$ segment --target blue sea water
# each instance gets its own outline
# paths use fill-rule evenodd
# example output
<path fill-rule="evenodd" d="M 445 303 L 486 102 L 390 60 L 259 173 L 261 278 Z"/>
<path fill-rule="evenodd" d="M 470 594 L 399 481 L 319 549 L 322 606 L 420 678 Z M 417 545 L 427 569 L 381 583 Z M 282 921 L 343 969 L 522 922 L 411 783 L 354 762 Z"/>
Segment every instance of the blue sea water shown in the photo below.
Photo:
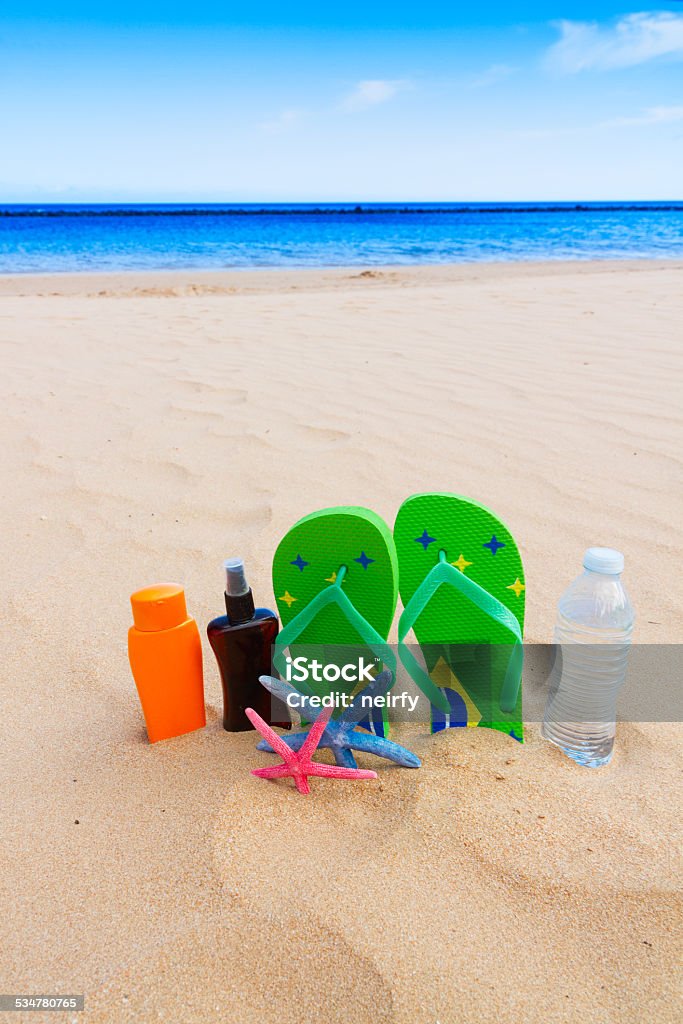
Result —
<path fill-rule="evenodd" d="M 178 269 L 208 269 L 402 264 L 514 260 L 656 258 L 683 258 L 683 202 L 646 203 L 366 204 L 54 205 L 0 205 L 0 273 Z"/>

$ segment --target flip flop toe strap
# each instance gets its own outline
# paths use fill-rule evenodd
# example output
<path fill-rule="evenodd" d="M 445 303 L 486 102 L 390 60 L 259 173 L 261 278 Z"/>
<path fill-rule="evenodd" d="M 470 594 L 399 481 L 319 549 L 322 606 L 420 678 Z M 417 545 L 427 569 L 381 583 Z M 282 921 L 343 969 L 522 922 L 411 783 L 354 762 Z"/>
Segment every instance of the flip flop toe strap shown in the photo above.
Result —
<path fill-rule="evenodd" d="M 410 599 L 399 620 L 399 656 L 403 665 L 431 702 L 447 715 L 450 711 L 447 700 L 441 689 L 435 685 L 428 674 L 419 664 L 405 642 L 406 637 L 441 585 L 451 585 L 494 621 L 505 628 L 513 636 L 514 648 L 511 654 L 501 692 L 500 707 L 505 712 L 511 712 L 516 704 L 522 672 L 522 632 L 517 618 L 504 604 L 478 584 L 445 560 L 445 554 L 441 552 L 439 561 L 428 574 Z"/>
<path fill-rule="evenodd" d="M 387 642 L 356 608 L 340 587 L 345 573 L 340 570 L 334 583 L 325 588 L 312 598 L 310 602 L 281 630 L 277 638 L 274 666 L 283 675 L 285 668 L 284 650 L 297 641 L 306 628 L 311 624 L 325 607 L 335 603 L 364 643 L 370 648 L 394 674 L 396 670 L 396 657 Z"/>

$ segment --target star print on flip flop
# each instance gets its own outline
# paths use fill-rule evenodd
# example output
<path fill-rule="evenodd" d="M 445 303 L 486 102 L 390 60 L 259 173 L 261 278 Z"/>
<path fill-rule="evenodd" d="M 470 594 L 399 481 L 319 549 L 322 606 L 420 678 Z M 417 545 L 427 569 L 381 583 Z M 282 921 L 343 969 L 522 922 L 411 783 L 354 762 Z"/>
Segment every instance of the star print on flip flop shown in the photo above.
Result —
<path fill-rule="evenodd" d="M 301 554 L 297 554 L 297 558 L 289 563 L 294 566 L 295 566 L 302 572 L 310 563 L 306 562 L 302 557 Z"/>
<path fill-rule="evenodd" d="M 282 600 L 287 604 L 288 608 L 296 601 L 298 600 L 297 598 L 292 596 L 288 591 L 284 591 L 286 592 L 277 600 Z"/>
<path fill-rule="evenodd" d="M 506 589 L 509 589 L 515 592 L 516 597 L 520 596 L 521 592 L 525 590 L 525 585 L 517 578 L 513 584 L 507 586 Z"/>
<path fill-rule="evenodd" d="M 368 557 L 364 551 L 362 551 L 360 556 L 353 560 L 363 566 L 362 567 L 366 571 L 369 565 L 375 562 L 375 560 Z"/>
<path fill-rule="evenodd" d="M 473 563 L 466 560 L 463 554 L 461 553 L 458 559 L 450 564 L 457 568 L 464 573 L 465 568 L 471 565 Z"/>
<path fill-rule="evenodd" d="M 499 541 L 494 534 L 489 542 L 485 542 L 482 546 L 489 549 L 494 557 L 498 550 L 506 546 L 504 542 Z"/>
<path fill-rule="evenodd" d="M 431 543 L 434 543 L 436 539 L 432 537 L 428 534 L 427 530 L 425 529 L 420 537 L 414 538 L 415 542 L 420 543 L 423 547 L 426 551 L 428 547 Z"/>

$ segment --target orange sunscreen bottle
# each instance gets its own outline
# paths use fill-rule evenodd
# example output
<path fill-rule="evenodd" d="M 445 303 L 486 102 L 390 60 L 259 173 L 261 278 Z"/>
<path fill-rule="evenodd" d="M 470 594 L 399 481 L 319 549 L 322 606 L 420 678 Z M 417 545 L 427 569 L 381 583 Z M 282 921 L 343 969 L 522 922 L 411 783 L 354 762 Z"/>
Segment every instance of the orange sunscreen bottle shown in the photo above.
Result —
<path fill-rule="evenodd" d="M 197 624 L 187 613 L 184 591 L 178 584 L 162 584 L 139 590 L 131 596 L 134 624 L 128 632 L 128 650 L 130 664 L 142 706 L 150 742 L 156 742 L 204 727 L 206 723 L 204 701 L 201 642 Z"/>

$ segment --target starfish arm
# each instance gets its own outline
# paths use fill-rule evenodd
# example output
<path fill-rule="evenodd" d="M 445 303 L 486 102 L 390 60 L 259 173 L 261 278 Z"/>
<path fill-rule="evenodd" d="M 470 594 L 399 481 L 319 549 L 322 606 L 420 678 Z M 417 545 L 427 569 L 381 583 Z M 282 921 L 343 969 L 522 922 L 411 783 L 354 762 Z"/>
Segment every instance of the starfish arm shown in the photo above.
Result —
<path fill-rule="evenodd" d="M 289 711 L 295 711 L 300 715 L 305 704 L 303 695 L 290 683 L 286 681 L 270 675 L 261 675 L 258 680 L 264 688 L 274 697 L 278 699 L 287 706 Z M 288 697 L 296 696 L 296 700 L 292 703 L 288 703 Z"/>
<path fill-rule="evenodd" d="M 310 789 L 308 781 L 307 776 L 302 774 L 295 776 L 295 783 L 297 790 L 301 793 L 306 795 L 310 793 Z"/>
<path fill-rule="evenodd" d="M 329 778 L 356 780 L 377 778 L 377 773 L 371 770 L 359 769 L 355 769 L 315 762 L 310 762 L 306 767 L 306 771 L 308 775 Z"/>
<path fill-rule="evenodd" d="M 284 741 L 261 717 L 253 708 L 246 708 L 245 713 L 253 725 L 269 743 L 275 752 L 279 754 L 287 764 L 291 764 L 296 760 L 296 756 L 292 750 Z"/>
<path fill-rule="evenodd" d="M 355 696 L 351 707 L 344 711 L 339 720 L 346 724 L 356 723 L 366 716 L 373 708 L 363 707 L 363 698 L 374 697 L 387 692 L 393 684 L 393 675 L 390 671 L 386 670 L 377 675 L 362 691 Z"/>
<path fill-rule="evenodd" d="M 301 762 L 309 759 L 317 747 L 327 726 L 333 712 L 333 706 L 323 710 L 312 726 L 298 756 Z"/>
<path fill-rule="evenodd" d="M 342 736 L 345 738 L 348 729 L 340 725 L 334 720 L 330 720 L 327 725 L 321 739 L 318 744 L 318 748 L 333 748 L 337 737 Z M 309 729 L 298 733 L 290 733 L 285 737 L 281 737 L 293 751 L 300 751 L 309 734 Z M 272 748 L 266 740 L 261 740 L 255 749 L 268 752 L 273 752 Z"/>
<path fill-rule="evenodd" d="M 331 747 L 337 766 L 353 769 L 357 768 L 357 763 L 350 749 L 346 746 L 343 747 L 336 744 Z"/>
<path fill-rule="evenodd" d="M 409 750 L 394 742 L 368 733 L 354 731 L 348 734 L 349 746 L 353 749 L 373 754 L 380 757 L 388 759 L 404 767 L 416 768 L 421 766 L 421 760 Z"/>
<path fill-rule="evenodd" d="M 279 764 L 251 770 L 251 774 L 261 778 L 277 778 L 289 776 L 291 772 L 290 766 L 283 764 Z"/>
<path fill-rule="evenodd" d="M 308 735 L 308 731 L 288 735 L 286 742 L 290 749 L 295 752 L 300 750 Z M 267 740 L 264 739 L 258 743 L 256 750 L 272 753 L 274 752 L 272 747 Z"/>

